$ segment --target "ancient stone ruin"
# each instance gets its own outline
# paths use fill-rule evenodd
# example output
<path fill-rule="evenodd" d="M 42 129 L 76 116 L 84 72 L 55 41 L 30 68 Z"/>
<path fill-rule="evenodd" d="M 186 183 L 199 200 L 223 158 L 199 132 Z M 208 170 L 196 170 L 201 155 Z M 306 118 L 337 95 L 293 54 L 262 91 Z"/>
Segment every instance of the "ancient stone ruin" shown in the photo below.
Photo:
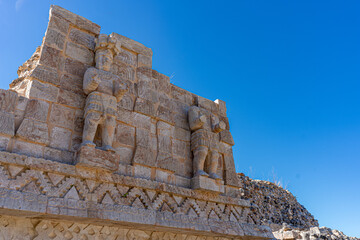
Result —
<path fill-rule="evenodd" d="M 0 229 L 3 239 L 210 239 L 268 239 L 273 237 L 270 228 L 256 223 L 249 218 L 251 202 L 243 198 L 239 179 L 235 170 L 232 148 L 234 144 L 226 114 L 226 103 L 220 100 L 212 101 L 196 95 L 171 84 L 168 77 L 152 69 L 152 50 L 137 42 L 116 33 L 100 35 L 100 26 L 86 19 L 57 6 L 51 6 L 49 22 L 42 44 L 28 60 L 18 70 L 19 77 L 10 84 L 10 89 L 0 91 L 0 202 L 1 206 Z"/>
<path fill-rule="evenodd" d="M 0 89 L 0 239 L 54 239 L 173 240 L 280 239 L 353 239 L 336 230 L 318 227 L 317 221 L 295 198 L 291 193 L 269 182 L 254 180 L 235 172 L 232 148 L 234 144 L 226 112 L 226 103 L 220 100 L 211 101 L 173 85 L 168 77 L 152 69 L 152 50 L 140 43 L 118 34 L 100 34 L 100 26 L 58 6 L 51 6 L 48 26 L 41 46 L 37 48 L 33 56 L 18 69 L 18 78 L 11 83 L 9 91 Z"/>

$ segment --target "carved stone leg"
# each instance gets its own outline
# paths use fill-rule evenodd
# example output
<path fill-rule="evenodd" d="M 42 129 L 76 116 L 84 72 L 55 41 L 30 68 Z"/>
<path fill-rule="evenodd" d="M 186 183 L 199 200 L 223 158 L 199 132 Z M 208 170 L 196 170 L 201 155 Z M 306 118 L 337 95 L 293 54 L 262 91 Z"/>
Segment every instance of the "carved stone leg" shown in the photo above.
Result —
<path fill-rule="evenodd" d="M 202 175 L 204 176 L 208 176 L 208 175 L 204 170 L 204 165 L 208 151 L 208 147 L 203 146 L 199 146 L 201 147 L 198 147 L 194 150 L 193 151 L 194 156 L 193 161 L 193 168 L 194 176 Z"/>
<path fill-rule="evenodd" d="M 105 150 L 115 152 L 115 151 L 112 147 L 113 137 L 114 139 L 114 134 L 116 126 L 116 120 L 115 116 L 109 115 L 107 115 L 105 120 L 104 124 L 101 125 L 102 129 L 102 146 L 103 150 Z"/>
<path fill-rule="evenodd" d="M 97 112 L 91 112 L 86 115 L 84 123 L 83 137 L 83 141 L 82 145 L 85 146 L 95 147 L 95 145 L 93 142 L 99 122 L 101 118 L 101 113 Z"/>
<path fill-rule="evenodd" d="M 217 172 L 218 164 L 219 155 L 218 151 L 214 150 L 212 151 L 211 152 L 211 156 L 209 170 L 209 176 L 214 179 L 222 179 L 215 173 Z"/>

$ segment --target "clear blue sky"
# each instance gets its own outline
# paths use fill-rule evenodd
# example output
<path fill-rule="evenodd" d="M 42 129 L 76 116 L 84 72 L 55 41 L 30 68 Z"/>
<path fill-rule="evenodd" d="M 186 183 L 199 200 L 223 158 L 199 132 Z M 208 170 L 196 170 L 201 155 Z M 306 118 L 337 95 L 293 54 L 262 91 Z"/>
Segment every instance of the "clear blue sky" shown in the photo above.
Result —
<path fill-rule="evenodd" d="M 8 89 L 8 85 L 16 76 L 17 67 L 30 57 L 41 41 L 47 25 L 50 4 L 57 4 L 91 20 L 102 26 L 102 33 L 116 32 L 134 39 L 154 49 L 153 68 L 168 75 L 173 75 L 172 82 L 185 89 L 213 100 L 218 98 L 226 101 L 233 135 L 236 143 L 234 150 L 237 171 L 258 179 L 271 180 L 276 176 L 319 221 L 320 225 L 338 229 L 351 236 L 360 237 L 360 32 L 360 1 L 291 1 L 285 0 L 209 1 L 152 1 L 146 0 L 112 1 L 90 1 L 0 0 L 0 88 Z"/>

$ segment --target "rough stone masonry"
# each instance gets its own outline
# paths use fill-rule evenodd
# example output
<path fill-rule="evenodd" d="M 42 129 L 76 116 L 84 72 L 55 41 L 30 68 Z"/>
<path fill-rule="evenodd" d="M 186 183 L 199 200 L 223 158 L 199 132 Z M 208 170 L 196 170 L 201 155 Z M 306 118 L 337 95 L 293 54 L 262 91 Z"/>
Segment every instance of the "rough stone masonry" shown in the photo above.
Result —
<path fill-rule="evenodd" d="M 172 84 L 168 77 L 152 69 L 152 50 L 137 42 L 116 33 L 100 35 L 100 26 L 58 6 L 51 6 L 48 26 L 42 44 L 28 60 L 18 70 L 19 77 L 10 84 L 10 90 L 0 90 L 0 239 L 181 239 L 185 240 L 216 239 L 266 239 L 273 238 L 270 228 L 253 222 L 249 214 L 251 203 L 242 197 L 241 185 L 235 170 L 232 148 L 234 144 L 226 112 L 226 103 L 220 100 L 212 101 L 191 93 Z"/>

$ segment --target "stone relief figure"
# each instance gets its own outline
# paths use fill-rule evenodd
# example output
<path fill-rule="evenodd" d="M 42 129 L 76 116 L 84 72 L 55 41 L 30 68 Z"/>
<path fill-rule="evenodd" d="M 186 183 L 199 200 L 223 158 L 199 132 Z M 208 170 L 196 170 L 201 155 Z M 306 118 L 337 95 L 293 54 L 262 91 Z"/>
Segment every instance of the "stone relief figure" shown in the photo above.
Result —
<path fill-rule="evenodd" d="M 220 179 L 220 177 L 216 174 L 218 166 L 219 152 L 218 153 L 219 145 L 219 138 L 218 133 L 225 130 L 226 126 L 224 122 L 220 121 L 217 117 L 208 111 L 202 108 L 195 106 L 193 106 L 189 109 L 188 116 L 190 128 L 192 132 L 191 137 L 191 149 L 193 153 L 193 169 L 194 177 L 200 175 L 204 176 L 208 176 L 214 179 Z M 205 163 L 206 159 L 209 159 L 208 169 L 208 173 L 204 171 L 205 167 Z"/>
<path fill-rule="evenodd" d="M 95 147 L 94 138 L 99 126 L 101 129 L 101 135 L 102 145 L 100 149 L 114 152 L 112 145 L 116 124 L 116 120 L 117 102 L 120 101 L 127 90 L 126 84 L 122 81 L 120 77 L 111 73 L 110 70 L 113 60 L 114 54 L 118 51 L 118 47 L 111 41 L 110 37 L 104 34 L 100 34 L 96 42 L 95 55 L 96 68 L 92 67 L 85 72 L 83 83 L 83 90 L 87 96 L 84 114 L 84 120 L 83 141 L 82 145 L 85 146 Z"/>

